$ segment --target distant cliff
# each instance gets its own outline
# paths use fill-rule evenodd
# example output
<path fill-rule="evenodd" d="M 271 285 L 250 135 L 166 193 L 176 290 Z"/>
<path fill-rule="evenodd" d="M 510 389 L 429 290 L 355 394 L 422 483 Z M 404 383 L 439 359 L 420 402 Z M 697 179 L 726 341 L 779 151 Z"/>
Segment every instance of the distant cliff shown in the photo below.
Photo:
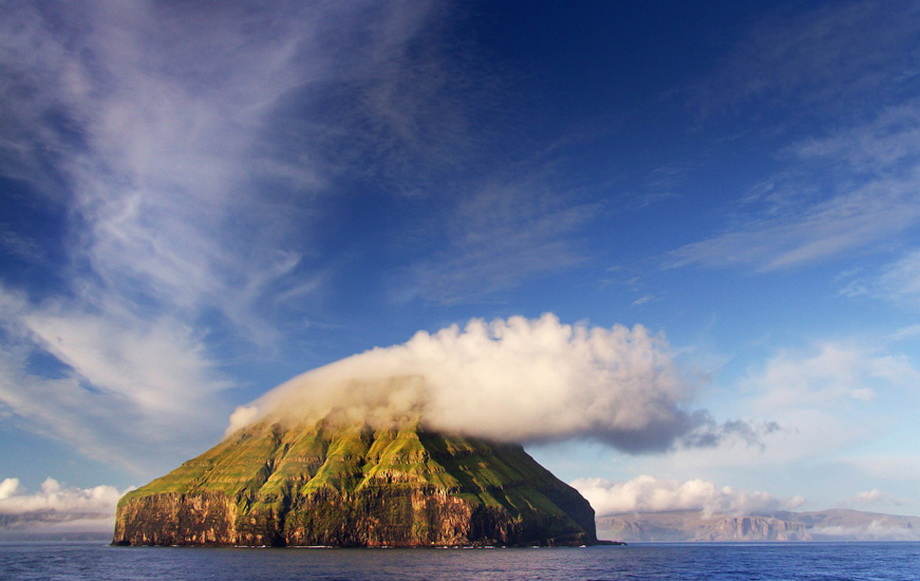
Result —
<path fill-rule="evenodd" d="M 920 517 L 898 516 L 850 510 L 833 509 L 824 511 L 806 512 L 781 511 L 765 515 L 745 515 L 706 514 L 700 511 L 682 511 L 621 514 L 597 518 L 598 535 L 624 541 L 673 542 L 711 542 L 830 541 L 904 540 L 920 541 Z"/>
<path fill-rule="evenodd" d="M 287 427 L 269 421 L 245 428 L 207 452 L 166 475 L 122 497 L 117 509 L 114 544 L 131 545 L 361 546 L 570 545 L 596 542 L 594 512 L 585 499 L 534 461 L 519 445 L 502 445 L 426 432 L 416 427 L 375 431 L 365 425 L 338 426 L 323 420 L 313 425 Z"/>

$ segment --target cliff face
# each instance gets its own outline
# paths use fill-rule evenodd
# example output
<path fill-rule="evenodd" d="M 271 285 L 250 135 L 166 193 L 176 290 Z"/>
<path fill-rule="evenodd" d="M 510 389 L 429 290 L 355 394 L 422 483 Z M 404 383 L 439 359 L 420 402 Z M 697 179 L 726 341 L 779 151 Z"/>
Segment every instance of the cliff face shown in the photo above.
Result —
<path fill-rule="evenodd" d="M 293 427 L 268 422 L 248 427 L 165 476 L 124 496 L 118 504 L 114 543 L 126 545 L 371 546 L 560 545 L 595 543 L 594 510 L 577 492 L 537 464 L 520 446 L 490 444 L 479 440 L 448 437 L 411 428 L 372 431 L 368 426 L 335 426 L 329 422 Z"/>

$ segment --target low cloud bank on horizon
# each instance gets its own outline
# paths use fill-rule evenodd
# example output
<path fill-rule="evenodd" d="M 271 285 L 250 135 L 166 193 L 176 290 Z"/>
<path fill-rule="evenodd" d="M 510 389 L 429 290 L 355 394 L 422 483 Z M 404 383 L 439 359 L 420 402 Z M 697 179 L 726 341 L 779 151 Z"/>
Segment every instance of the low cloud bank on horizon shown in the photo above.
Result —
<path fill-rule="evenodd" d="M 474 318 L 462 329 L 455 324 L 432 334 L 421 331 L 404 344 L 367 351 L 313 370 L 289 380 L 248 405 L 238 407 L 231 418 L 228 434 L 265 417 L 314 421 L 334 414 L 380 426 L 418 416 L 427 429 L 504 441 L 530 442 L 592 439 L 631 453 L 662 451 L 679 446 L 714 446 L 727 437 L 739 437 L 754 445 L 759 441 L 758 431 L 777 429 L 773 424 L 758 429 L 738 420 L 719 425 L 707 411 L 689 409 L 694 386 L 679 370 L 665 338 L 637 325 L 631 329 L 617 324 L 611 328 L 563 324 L 550 312 L 537 319 L 514 317 L 487 322 Z"/>
<path fill-rule="evenodd" d="M 101 485 L 90 488 L 66 487 L 56 479 L 49 477 L 42 483 L 40 491 L 31 493 L 24 491 L 18 478 L 4 478 L 0 483 L 0 530 L 32 531 L 36 530 L 49 531 L 100 532 L 110 530 L 114 524 L 115 509 L 118 499 L 128 490 L 120 491 L 115 486 Z"/>
<path fill-rule="evenodd" d="M 592 505 L 598 517 L 634 512 L 701 511 L 708 514 L 755 514 L 780 510 L 790 510 L 800 507 L 806 500 L 801 496 L 782 499 L 767 493 L 736 490 L 729 486 L 718 487 L 715 483 L 699 479 L 684 481 L 661 479 L 645 474 L 625 482 L 613 482 L 599 478 L 577 479 L 571 483 Z"/>

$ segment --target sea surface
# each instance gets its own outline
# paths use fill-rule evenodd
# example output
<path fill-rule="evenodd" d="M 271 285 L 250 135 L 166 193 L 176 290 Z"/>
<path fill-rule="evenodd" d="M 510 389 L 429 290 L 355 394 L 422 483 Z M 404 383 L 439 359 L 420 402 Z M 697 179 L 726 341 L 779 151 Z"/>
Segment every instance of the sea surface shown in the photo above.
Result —
<path fill-rule="evenodd" d="M 115 547 L 96 542 L 0 542 L 0 580 L 207 580 L 327 580 L 331 581 L 424 580 L 474 580 L 487 581 L 530 580 L 814 580 L 895 580 L 899 581 L 920 579 L 920 543 L 670 544 L 639 544 L 577 548 L 476 549 L 327 549 L 177 548 Z"/>

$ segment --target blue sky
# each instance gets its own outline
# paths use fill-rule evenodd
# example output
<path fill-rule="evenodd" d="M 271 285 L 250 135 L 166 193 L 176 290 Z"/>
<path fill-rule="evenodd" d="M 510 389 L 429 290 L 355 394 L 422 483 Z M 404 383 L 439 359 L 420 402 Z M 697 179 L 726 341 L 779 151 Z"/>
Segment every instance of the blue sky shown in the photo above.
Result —
<path fill-rule="evenodd" d="M 559 351 L 522 350 L 588 381 L 582 387 L 532 389 L 511 372 L 493 390 L 524 425 L 552 403 L 569 422 L 555 431 L 523 430 L 529 452 L 558 475 L 588 491 L 599 513 L 631 508 L 851 508 L 920 515 L 919 394 L 920 363 L 920 9 L 912 2 L 367 2 L 338 3 L 9 2 L 0 7 L 0 444 L 0 511 L 66 498 L 97 498 L 144 483 L 219 442 L 235 410 L 296 375 L 367 350 L 405 344 L 420 330 L 445 341 L 484 320 L 486 345 L 501 344 L 506 325 L 536 345 L 539 330 L 561 340 Z M 636 427 L 637 441 L 612 436 L 623 425 L 587 419 L 604 405 L 650 402 L 666 401 L 668 420 Z M 617 354 L 584 369 L 565 358 L 581 353 L 581 333 L 596 333 Z M 594 380 L 622 364 L 609 385 Z M 625 392 L 620 380 L 650 387 Z"/>

